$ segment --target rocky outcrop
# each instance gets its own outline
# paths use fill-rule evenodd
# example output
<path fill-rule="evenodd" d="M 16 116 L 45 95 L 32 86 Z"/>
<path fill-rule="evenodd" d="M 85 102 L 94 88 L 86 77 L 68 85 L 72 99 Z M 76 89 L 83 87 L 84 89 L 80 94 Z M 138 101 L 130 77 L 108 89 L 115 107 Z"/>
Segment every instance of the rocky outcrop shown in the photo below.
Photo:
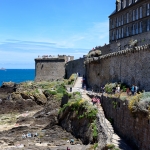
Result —
<path fill-rule="evenodd" d="M 46 96 L 44 94 L 40 93 L 41 94 L 37 94 L 33 95 L 34 98 L 36 103 L 40 105 L 41 104 L 46 104 L 47 100 Z"/>
<path fill-rule="evenodd" d="M 93 133 L 92 131 L 91 120 L 87 118 L 85 118 L 79 119 L 80 113 L 83 114 L 84 112 L 84 110 L 78 114 L 77 113 L 76 111 L 72 111 L 71 107 L 69 107 L 64 110 L 66 111 L 61 112 L 58 117 L 59 123 L 62 127 L 63 128 L 68 132 L 71 132 L 75 137 L 79 139 L 85 144 L 93 143 L 94 141 L 92 133 Z"/>
<path fill-rule="evenodd" d="M 14 92 L 11 94 L 11 99 L 14 101 L 23 100 L 23 99 L 20 93 Z"/>
<path fill-rule="evenodd" d="M 16 84 L 15 82 L 3 82 L 2 86 L 0 87 L 3 88 L 13 88 L 17 85 Z"/>

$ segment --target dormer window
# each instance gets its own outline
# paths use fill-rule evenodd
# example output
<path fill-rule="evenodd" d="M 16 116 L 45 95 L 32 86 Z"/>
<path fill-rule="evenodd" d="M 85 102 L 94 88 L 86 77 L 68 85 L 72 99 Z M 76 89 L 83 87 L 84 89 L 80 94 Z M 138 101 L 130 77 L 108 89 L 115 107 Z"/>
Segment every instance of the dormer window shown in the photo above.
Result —
<path fill-rule="evenodd" d="M 132 0 L 129 0 L 129 5 L 133 4 L 132 3 Z"/>
<path fill-rule="evenodd" d="M 127 7 L 126 6 L 126 0 L 123 0 L 123 8 Z"/>
<path fill-rule="evenodd" d="M 121 2 L 119 0 L 118 5 L 118 11 L 120 11 L 121 7 Z"/>

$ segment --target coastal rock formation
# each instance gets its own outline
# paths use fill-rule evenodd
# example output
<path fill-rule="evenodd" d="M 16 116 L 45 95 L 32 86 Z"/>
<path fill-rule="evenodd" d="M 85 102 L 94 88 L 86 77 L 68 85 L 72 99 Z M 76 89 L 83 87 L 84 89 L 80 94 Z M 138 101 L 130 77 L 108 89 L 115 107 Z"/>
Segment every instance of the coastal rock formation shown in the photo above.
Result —
<path fill-rule="evenodd" d="M 52 150 L 63 149 L 67 149 L 68 146 L 72 150 L 83 149 L 85 150 L 91 147 L 91 145 L 83 145 L 81 140 L 72 135 L 71 132 L 65 131 L 62 127 L 58 125 L 59 121 L 57 117 L 60 109 L 61 101 L 62 94 L 55 92 L 55 93 L 50 91 L 51 87 L 51 82 L 30 83 L 26 83 L 22 83 L 17 85 L 17 89 L 8 95 L 10 99 L 4 99 L 0 104 L 1 107 L 0 112 L 0 117 L 1 121 L 0 128 L 0 138 L 1 150 L 8 149 L 15 150 L 21 146 L 22 148 L 35 150 L 40 149 L 46 150 L 50 149 Z M 30 137 L 23 138 L 23 134 L 27 135 L 29 133 L 33 134 L 31 135 L 37 134 L 37 136 L 28 138 Z M 55 91 L 61 92 L 62 90 L 57 82 L 57 88 L 53 84 Z M 71 139 L 74 139 L 74 146 L 67 142 Z M 86 141 L 88 141 L 88 135 L 91 135 L 90 130 L 87 134 Z M 86 130 L 82 126 L 82 129 L 78 129 L 82 132 Z M 88 124 L 88 120 L 83 121 L 81 121 Z M 46 90 L 44 90 L 47 89 L 47 93 Z"/>
<path fill-rule="evenodd" d="M 36 103 L 39 104 L 46 104 L 47 100 L 46 96 L 42 93 L 40 94 L 35 94 L 34 97 Z"/>
<path fill-rule="evenodd" d="M 13 88 L 17 85 L 16 84 L 15 82 L 3 82 L 1 88 Z"/>

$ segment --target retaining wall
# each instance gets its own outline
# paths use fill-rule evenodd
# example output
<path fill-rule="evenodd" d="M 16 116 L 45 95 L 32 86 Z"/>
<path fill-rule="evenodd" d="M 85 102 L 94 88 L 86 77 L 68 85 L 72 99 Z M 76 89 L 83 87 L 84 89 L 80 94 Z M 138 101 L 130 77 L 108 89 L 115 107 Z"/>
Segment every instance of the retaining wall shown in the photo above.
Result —
<path fill-rule="evenodd" d="M 130 112 L 128 108 L 128 101 L 123 101 L 116 98 L 110 98 L 106 96 L 103 96 L 101 100 L 101 103 L 106 117 L 111 121 L 113 125 L 115 130 L 117 131 L 119 135 L 125 139 L 128 143 L 134 147 L 134 150 L 149 150 L 150 148 L 150 144 L 149 146 L 150 140 L 150 135 L 149 137 L 150 131 L 150 120 L 146 117 L 141 116 L 137 115 L 138 116 L 133 116 Z M 113 101 L 118 103 L 116 107 L 113 105 Z"/>

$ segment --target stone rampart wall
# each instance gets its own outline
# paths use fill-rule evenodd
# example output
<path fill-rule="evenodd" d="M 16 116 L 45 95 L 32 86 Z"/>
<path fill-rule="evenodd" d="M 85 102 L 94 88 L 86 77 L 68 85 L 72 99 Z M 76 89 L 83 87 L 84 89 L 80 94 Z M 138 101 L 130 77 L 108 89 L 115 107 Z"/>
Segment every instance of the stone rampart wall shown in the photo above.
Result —
<path fill-rule="evenodd" d="M 131 86 L 132 84 L 136 84 L 140 89 L 148 91 L 150 90 L 150 85 L 149 87 L 150 79 L 150 45 L 146 45 L 144 46 L 140 46 L 133 49 L 122 50 L 122 51 L 107 54 L 99 57 L 91 58 L 86 60 L 86 73 L 87 81 L 89 86 L 94 88 L 98 88 L 109 82 L 118 82 L 125 83 Z"/>
<path fill-rule="evenodd" d="M 133 116 L 130 112 L 128 108 L 128 101 L 123 101 L 116 98 L 111 98 L 104 96 L 101 99 L 101 104 L 105 113 L 105 115 L 112 123 L 115 129 L 118 133 L 121 136 L 131 145 L 135 148 L 132 149 L 139 150 L 149 150 L 150 148 L 150 144 L 149 146 L 150 140 L 150 135 L 149 137 L 150 131 L 150 120 L 146 117 L 142 117 L 137 115 Z M 114 107 L 113 102 L 117 102 L 117 106 L 115 106 Z"/>
<path fill-rule="evenodd" d="M 80 73 L 80 77 L 81 76 L 85 75 L 85 71 L 84 62 L 85 58 L 81 58 L 73 61 L 69 61 L 71 62 L 66 63 L 66 68 L 65 66 L 66 70 L 66 78 L 68 78 L 74 73 L 78 73 L 76 72 Z"/>

